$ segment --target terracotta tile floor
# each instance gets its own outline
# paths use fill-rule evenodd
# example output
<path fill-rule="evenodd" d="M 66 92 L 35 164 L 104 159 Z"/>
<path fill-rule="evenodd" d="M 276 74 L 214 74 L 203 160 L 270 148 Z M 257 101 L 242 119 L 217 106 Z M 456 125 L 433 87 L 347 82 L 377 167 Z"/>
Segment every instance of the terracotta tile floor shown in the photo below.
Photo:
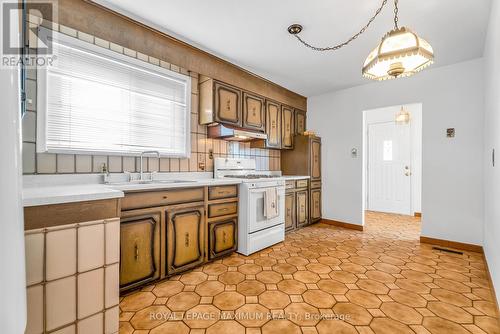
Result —
<path fill-rule="evenodd" d="M 128 295 L 121 299 L 120 333 L 141 333 L 258 334 L 277 333 L 284 334 L 303 333 L 399 333 L 500 333 L 497 311 L 481 254 L 469 252 L 459 255 L 432 250 L 431 245 L 419 244 L 420 221 L 412 217 L 368 212 L 364 233 L 321 224 L 317 224 L 288 234 L 285 242 L 248 257 L 236 254 Z"/>

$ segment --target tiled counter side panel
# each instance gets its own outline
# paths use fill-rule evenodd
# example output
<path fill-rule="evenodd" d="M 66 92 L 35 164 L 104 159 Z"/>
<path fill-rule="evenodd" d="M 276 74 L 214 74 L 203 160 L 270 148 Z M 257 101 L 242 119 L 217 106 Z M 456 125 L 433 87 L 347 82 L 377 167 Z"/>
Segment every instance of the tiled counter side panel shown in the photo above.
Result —
<path fill-rule="evenodd" d="M 75 30 L 61 25 L 44 22 L 48 27 L 65 34 L 116 52 L 177 72 L 192 76 L 191 131 L 191 155 L 190 159 L 166 158 L 149 158 L 144 160 L 143 165 L 144 170 L 166 172 L 188 172 L 213 171 L 213 157 L 251 158 L 256 160 L 258 170 L 280 170 L 280 151 L 254 148 L 250 148 L 250 143 L 241 143 L 207 138 L 207 125 L 198 125 L 198 108 L 199 104 L 198 85 L 199 74 L 138 52 Z M 138 158 L 132 157 L 42 153 L 36 153 L 37 94 L 37 77 L 36 70 L 30 68 L 27 72 L 27 111 L 23 119 L 23 174 L 46 174 L 99 173 L 103 163 L 107 164 L 110 172 L 138 172 L 140 168 L 140 162 Z M 31 44 L 30 52 L 34 54 L 36 51 Z M 212 157 L 210 151 L 214 152 Z"/>
<path fill-rule="evenodd" d="M 25 231 L 28 320 L 26 334 L 54 333 L 61 334 L 77 333 L 82 334 L 111 334 L 118 333 L 119 315 L 119 278 L 120 222 L 119 218 L 110 219 Z"/>

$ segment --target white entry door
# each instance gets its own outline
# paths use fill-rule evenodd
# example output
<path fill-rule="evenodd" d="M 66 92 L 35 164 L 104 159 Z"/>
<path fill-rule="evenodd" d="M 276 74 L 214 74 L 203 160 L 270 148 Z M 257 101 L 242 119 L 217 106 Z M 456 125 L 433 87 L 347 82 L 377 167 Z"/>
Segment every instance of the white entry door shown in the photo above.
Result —
<path fill-rule="evenodd" d="M 411 215 L 411 141 L 410 126 L 395 124 L 395 122 L 389 122 L 385 123 L 368 124 L 368 210 L 395 213 Z"/>

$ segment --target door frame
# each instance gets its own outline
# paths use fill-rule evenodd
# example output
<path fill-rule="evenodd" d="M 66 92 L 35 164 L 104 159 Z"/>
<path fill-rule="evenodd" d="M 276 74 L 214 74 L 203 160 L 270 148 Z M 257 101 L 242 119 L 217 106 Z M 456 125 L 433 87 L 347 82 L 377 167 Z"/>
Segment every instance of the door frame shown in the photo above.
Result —
<path fill-rule="evenodd" d="M 412 173 L 410 183 L 411 183 L 410 206 L 412 214 L 421 213 L 422 174 L 422 138 L 423 128 L 422 130 L 423 107 L 423 103 L 407 103 L 398 105 L 364 110 L 362 115 L 363 129 L 362 135 L 363 139 L 362 143 L 363 147 L 362 152 L 362 224 L 365 225 L 365 212 L 368 207 L 368 130 L 368 124 L 381 123 L 387 122 L 387 120 L 378 122 L 368 121 L 370 112 L 383 112 L 395 114 L 402 106 L 410 110 L 411 116 L 410 128 L 411 154 L 410 164 Z M 414 149 L 415 146 L 419 149 Z"/>

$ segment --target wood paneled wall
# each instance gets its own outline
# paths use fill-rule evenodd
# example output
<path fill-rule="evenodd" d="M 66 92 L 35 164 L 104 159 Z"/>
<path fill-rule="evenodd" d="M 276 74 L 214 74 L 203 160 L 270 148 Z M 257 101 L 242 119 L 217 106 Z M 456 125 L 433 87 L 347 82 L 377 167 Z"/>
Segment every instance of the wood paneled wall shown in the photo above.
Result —
<path fill-rule="evenodd" d="M 306 98 L 258 76 L 226 61 L 172 37 L 139 23 L 88 0 L 58 0 L 58 23 L 126 47 L 149 55 L 170 63 L 256 93 L 302 110 L 306 110 L 307 106 Z"/>

